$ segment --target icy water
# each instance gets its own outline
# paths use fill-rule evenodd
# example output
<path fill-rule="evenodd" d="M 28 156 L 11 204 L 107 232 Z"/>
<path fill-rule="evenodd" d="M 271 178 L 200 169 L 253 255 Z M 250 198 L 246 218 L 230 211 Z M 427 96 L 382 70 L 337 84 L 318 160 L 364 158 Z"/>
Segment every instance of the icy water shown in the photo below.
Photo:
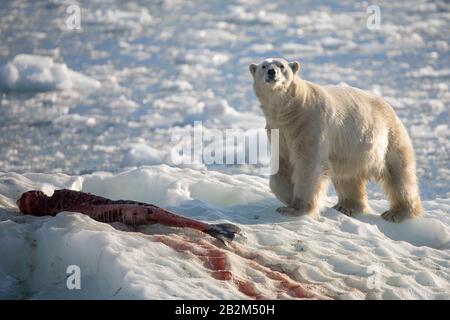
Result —
<path fill-rule="evenodd" d="M 450 15 L 448 2 L 435 1 L 381 2 L 381 30 L 369 30 L 366 26 L 366 2 L 350 1 L 260 1 L 138 1 L 131 3 L 123 1 L 81 1 L 81 31 L 69 30 L 66 25 L 68 1 L 5 1 L 0 8 L 0 65 L 23 53 L 47 56 L 101 82 L 101 89 L 37 92 L 33 89 L 2 93 L 0 97 L 0 172 L 60 172 L 76 174 L 98 171 L 117 171 L 127 166 L 166 163 L 172 134 L 176 130 L 185 134 L 191 133 L 193 120 L 203 120 L 204 128 L 263 128 L 264 119 L 252 91 L 248 63 L 261 61 L 264 57 L 280 56 L 301 61 L 301 77 L 322 84 L 347 84 L 382 95 L 391 103 L 411 134 L 416 152 L 422 197 L 429 199 L 449 197 L 449 77 L 449 43 Z M 234 166 L 232 172 L 249 171 Z"/>

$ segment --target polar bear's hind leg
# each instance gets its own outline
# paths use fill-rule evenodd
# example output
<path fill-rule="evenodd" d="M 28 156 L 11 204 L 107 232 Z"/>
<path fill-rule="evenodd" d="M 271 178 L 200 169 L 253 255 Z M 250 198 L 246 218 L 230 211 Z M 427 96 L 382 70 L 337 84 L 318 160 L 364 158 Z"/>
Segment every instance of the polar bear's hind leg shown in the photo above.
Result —
<path fill-rule="evenodd" d="M 400 222 L 407 218 L 411 218 L 420 216 L 422 212 L 421 200 L 420 199 L 415 172 L 414 154 L 411 146 L 407 145 L 401 147 L 397 147 L 395 151 L 392 151 L 387 154 L 386 167 L 381 178 L 382 185 L 387 195 L 390 202 L 390 209 L 382 214 L 382 218 L 388 221 L 395 222 Z"/>

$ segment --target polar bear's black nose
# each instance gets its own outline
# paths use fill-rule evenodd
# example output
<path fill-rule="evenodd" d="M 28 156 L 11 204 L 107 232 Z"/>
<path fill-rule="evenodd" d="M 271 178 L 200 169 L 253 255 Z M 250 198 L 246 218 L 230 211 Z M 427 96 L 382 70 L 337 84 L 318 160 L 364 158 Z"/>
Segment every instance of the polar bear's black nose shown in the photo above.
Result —
<path fill-rule="evenodd" d="M 270 69 L 268 70 L 268 74 L 270 77 L 274 77 L 275 75 L 275 70 L 274 69 Z"/>

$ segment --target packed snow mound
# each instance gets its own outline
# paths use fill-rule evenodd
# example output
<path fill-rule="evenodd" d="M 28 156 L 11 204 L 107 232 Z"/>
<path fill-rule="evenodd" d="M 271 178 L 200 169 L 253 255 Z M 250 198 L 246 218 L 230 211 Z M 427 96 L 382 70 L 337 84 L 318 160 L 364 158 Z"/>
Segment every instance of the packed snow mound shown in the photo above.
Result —
<path fill-rule="evenodd" d="M 100 82 L 87 76 L 68 68 L 66 64 L 53 62 L 53 58 L 34 55 L 20 54 L 0 68 L 0 89 L 14 91 L 49 91 L 53 90 L 88 89 L 93 89 L 101 87 Z"/>
<path fill-rule="evenodd" d="M 228 175 L 213 171 L 175 168 L 163 165 L 132 169 L 115 174 L 100 172 L 79 176 L 69 176 L 62 174 L 0 173 L 0 250 L 0 298 L 81 298 L 196 299 L 300 298 L 309 292 L 320 298 L 357 299 L 450 299 L 450 222 L 448 217 L 450 200 L 440 199 L 423 202 L 426 212 L 423 218 L 394 224 L 383 221 L 378 214 L 388 207 L 385 200 L 370 201 L 374 213 L 353 219 L 331 209 L 324 209 L 320 219 L 284 217 L 275 213 L 275 209 L 281 205 L 270 192 L 267 179 L 249 175 Z M 82 214 L 65 212 L 53 217 L 24 216 L 18 212 L 15 202 L 22 192 L 32 189 L 39 189 L 50 195 L 54 189 L 60 188 L 82 190 L 115 199 L 132 199 L 156 204 L 188 217 L 213 223 L 230 222 L 238 225 L 244 232 L 228 247 L 224 247 L 208 236 L 193 230 L 173 228 L 156 225 L 140 228 L 138 232 L 120 224 L 111 225 L 97 222 Z M 66 284 L 69 265 L 77 265 L 81 271 L 81 290 L 68 290 Z M 327 207 L 337 199 L 330 198 Z"/>

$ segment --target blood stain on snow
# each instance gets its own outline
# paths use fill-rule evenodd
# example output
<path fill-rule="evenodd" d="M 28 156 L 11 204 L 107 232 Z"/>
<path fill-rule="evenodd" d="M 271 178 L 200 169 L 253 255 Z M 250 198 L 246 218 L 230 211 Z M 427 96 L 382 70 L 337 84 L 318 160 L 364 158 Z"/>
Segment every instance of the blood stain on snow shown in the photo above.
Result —
<path fill-rule="evenodd" d="M 177 251 L 184 252 L 189 252 L 202 261 L 204 267 L 211 271 L 211 275 L 215 280 L 229 281 L 242 293 L 248 297 L 254 299 L 279 299 L 287 295 L 296 299 L 315 299 L 328 298 L 314 293 L 306 289 L 299 283 L 291 279 L 286 275 L 262 265 L 234 246 L 234 250 L 230 252 L 219 248 L 207 242 L 202 240 L 194 242 L 183 236 L 175 235 L 154 235 L 153 240 L 164 244 Z M 270 298 L 267 294 L 263 294 L 258 288 L 253 280 L 241 277 L 235 274 L 232 270 L 228 254 L 236 254 L 239 258 L 243 260 L 243 264 L 246 268 L 250 268 L 259 272 L 265 276 L 265 281 L 259 283 L 259 286 L 265 286 L 265 292 L 273 292 Z M 278 289 L 273 293 L 274 287 Z"/>

